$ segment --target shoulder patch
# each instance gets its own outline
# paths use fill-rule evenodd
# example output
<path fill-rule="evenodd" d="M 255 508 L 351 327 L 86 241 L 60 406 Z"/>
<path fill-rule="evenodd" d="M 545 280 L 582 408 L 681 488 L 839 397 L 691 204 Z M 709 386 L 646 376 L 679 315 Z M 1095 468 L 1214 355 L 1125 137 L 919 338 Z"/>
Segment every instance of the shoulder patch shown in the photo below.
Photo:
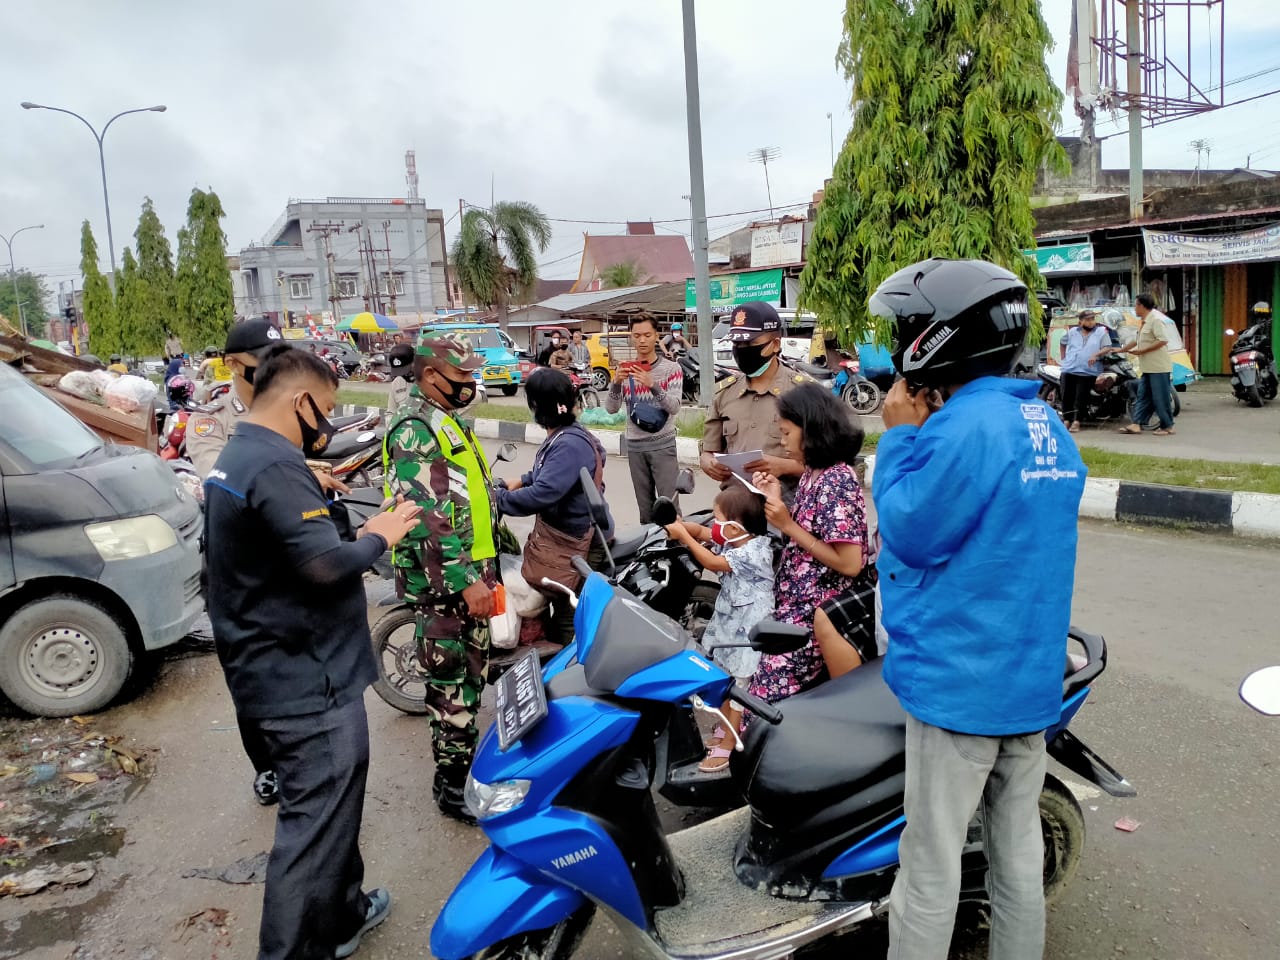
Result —
<path fill-rule="evenodd" d="M 797 384 L 802 384 L 808 381 L 810 378 L 802 374 L 798 374 L 793 378 L 793 382 Z"/>
<path fill-rule="evenodd" d="M 733 375 L 726 378 L 719 383 L 716 389 L 719 392 L 733 385 L 737 382 L 737 375 Z"/>
<path fill-rule="evenodd" d="M 233 411 L 238 415 L 244 414 L 247 411 L 247 407 L 235 396 L 231 396 L 230 401 Z"/>
<path fill-rule="evenodd" d="M 219 423 L 215 416 L 204 415 L 190 419 L 189 428 L 195 437 L 204 437 L 212 435 L 219 427 Z"/>

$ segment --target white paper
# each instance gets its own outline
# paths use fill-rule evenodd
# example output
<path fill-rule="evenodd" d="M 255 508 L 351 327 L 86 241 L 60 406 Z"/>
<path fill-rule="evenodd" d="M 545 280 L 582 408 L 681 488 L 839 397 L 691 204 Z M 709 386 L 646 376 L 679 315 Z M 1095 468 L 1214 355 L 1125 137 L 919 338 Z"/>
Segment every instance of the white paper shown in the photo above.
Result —
<path fill-rule="evenodd" d="M 751 481 L 751 473 L 746 469 L 746 465 L 760 460 L 763 456 L 762 450 L 755 450 L 738 453 L 715 453 L 714 457 L 719 464 L 727 468 L 750 490 L 758 495 L 765 496 L 764 492 L 758 489 Z"/>

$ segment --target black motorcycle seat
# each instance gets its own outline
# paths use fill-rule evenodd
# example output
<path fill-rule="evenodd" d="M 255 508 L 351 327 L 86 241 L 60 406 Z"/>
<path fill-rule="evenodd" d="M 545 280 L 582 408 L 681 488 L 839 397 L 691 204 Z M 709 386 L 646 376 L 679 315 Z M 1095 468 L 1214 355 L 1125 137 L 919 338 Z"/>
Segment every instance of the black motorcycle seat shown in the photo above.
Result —
<path fill-rule="evenodd" d="M 903 772 L 907 715 L 882 677 L 883 657 L 778 704 L 784 719 L 776 726 L 757 720 L 751 724 L 743 752 L 731 757 L 732 772 L 752 807 L 768 820 L 777 823 L 780 817 L 799 822 L 893 772 Z"/>
<path fill-rule="evenodd" d="M 815 380 L 820 381 L 828 381 L 835 378 L 836 373 L 824 366 L 802 362 L 793 362 L 791 365 Z"/>
<path fill-rule="evenodd" d="M 348 416 L 333 417 L 330 421 L 336 431 L 342 431 L 350 427 L 355 424 L 360 423 L 369 419 L 368 414 L 356 414 Z"/>
<path fill-rule="evenodd" d="M 318 458 L 325 460 L 341 460 L 359 451 L 381 444 L 382 438 L 379 432 L 374 430 L 350 431 L 335 434 L 331 439 L 328 446 Z"/>
<path fill-rule="evenodd" d="M 642 527 L 632 530 L 628 530 L 617 533 L 610 549 L 615 565 L 623 564 L 633 558 L 639 551 L 648 538 L 650 531 L 648 527 Z"/>

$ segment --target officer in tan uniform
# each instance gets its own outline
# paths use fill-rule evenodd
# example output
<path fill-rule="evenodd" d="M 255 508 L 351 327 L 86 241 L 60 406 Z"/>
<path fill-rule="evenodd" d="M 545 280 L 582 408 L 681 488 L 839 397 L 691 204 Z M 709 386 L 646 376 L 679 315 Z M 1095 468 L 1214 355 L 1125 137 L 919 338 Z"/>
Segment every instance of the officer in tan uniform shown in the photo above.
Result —
<path fill-rule="evenodd" d="M 767 471 L 781 480 L 785 498 L 790 501 L 804 465 L 787 457 L 782 443 L 777 412 L 777 399 L 787 392 L 813 380 L 782 361 L 782 324 L 774 306 L 757 300 L 737 306 L 731 314 L 729 335 L 735 360 L 740 372 L 720 382 L 705 420 L 700 466 L 705 473 L 725 486 L 733 474 L 715 460 L 714 453 L 740 453 L 761 449 L 762 458 L 746 466 L 749 471 Z"/>

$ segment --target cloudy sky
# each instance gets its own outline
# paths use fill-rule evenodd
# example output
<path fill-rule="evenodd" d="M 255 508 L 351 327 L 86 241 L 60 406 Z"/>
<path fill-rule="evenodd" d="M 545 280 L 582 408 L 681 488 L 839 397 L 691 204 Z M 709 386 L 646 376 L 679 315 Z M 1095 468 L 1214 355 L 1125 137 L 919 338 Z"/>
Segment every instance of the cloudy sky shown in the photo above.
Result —
<path fill-rule="evenodd" d="M 142 198 L 150 195 L 174 241 L 192 187 L 214 188 L 224 201 L 230 252 L 261 238 L 291 197 L 404 195 L 404 150 L 415 148 L 423 198 L 449 215 L 465 200 L 518 199 L 532 201 L 556 221 L 554 241 L 542 258 L 544 277 L 575 276 L 582 232 L 621 233 L 621 225 L 578 221 L 673 220 L 689 216 L 680 0 L 616 3 L 597 0 L 398 0 L 367 4 L 321 0 L 223 0 L 217 3 L 175 3 L 170 0 L 50 0 L 37 4 L 4 3 L 0 12 L 0 91 L 0 233 L 43 222 L 13 243 L 16 261 L 57 281 L 78 278 L 79 223 L 90 218 L 106 268 L 107 247 L 96 146 L 90 132 L 71 116 L 19 108 L 23 99 L 73 109 L 98 125 L 120 110 L 164 102 L 169 111 L 123 117 L 105 138 L 117 257 L 131 240 Z M 752 148 L 776 145 L 782 153 L 769 169 L 775 206 L 806 201 L 830 171 L 828 112 L 833 113 L 836 149 L 848 124 L 848 89 L 834 66 L 843 0 L 697 0 L 708 212 L 714 236 L 751 219 L 767 202 L 762 168 L 747 161 Z M 1280 165 L 1280 96 L 1148 131 L 1147 166 L 1193 166 L 1192 138 L 1210 138 L 1212 166 Z M 1274 71 L 1228 86 L 1228 101 L 1280 87 L 1280 5 L 1268 0 L 1230 0 L 1226 34 L 1227 82 L 1268 69 Z M 1059 43 L 1049 62 L 1056 82 L 1063 84 L 1069 0 L 1043 0 L 1044 13 Z M 1106 141 L 1104 164 L 1127 164 L 1126 139 Z M 1099 135 L 1123 130 L 1123 121 L 1099 126 Z M 687 222 L 658 228 L 686 233 Z M 1064 133 L 1076 126 L 1068 110 Z"/>

